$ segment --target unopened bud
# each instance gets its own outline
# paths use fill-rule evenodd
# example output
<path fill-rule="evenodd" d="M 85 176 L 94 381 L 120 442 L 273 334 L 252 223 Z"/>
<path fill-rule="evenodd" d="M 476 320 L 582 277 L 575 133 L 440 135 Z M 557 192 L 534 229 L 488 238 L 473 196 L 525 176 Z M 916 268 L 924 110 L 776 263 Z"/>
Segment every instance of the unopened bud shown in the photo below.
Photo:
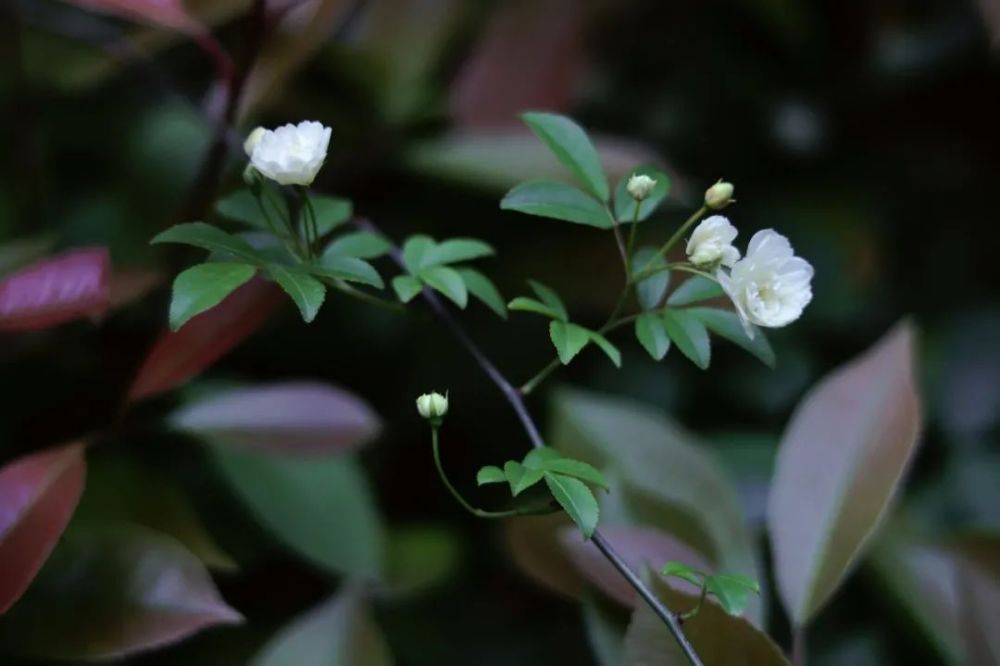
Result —
<path fill-rule="evenodd" d="M 248 135 L 243 145 L 245 151 L 248 157 L 252 155 L 254 150 L 266 132 L 265 128 L 261 127 L 257 127 Z"/>
<path fill-rule="evenodd" d="M 439 422 L 448 413 L 448 398 L 436 392 L 421 395 L 416 401 L 417 411 L 422 417 L 433 422 Z"/>
<path fill-rule="evenodd" d="M 732 183 L 720 180 L 705 192 L 705 205 L 709 208 L 715 210 L 721 210 L 733 202 L 734 187 Z"/>
<path fill-rule="evenodd" d="M 641 201 L 648 197 L 652 192 L 658 182 L 649 176 L 644 174 L 633 174 L 629 179 L 626 188 L 629 194 L 637 201 Z"/>

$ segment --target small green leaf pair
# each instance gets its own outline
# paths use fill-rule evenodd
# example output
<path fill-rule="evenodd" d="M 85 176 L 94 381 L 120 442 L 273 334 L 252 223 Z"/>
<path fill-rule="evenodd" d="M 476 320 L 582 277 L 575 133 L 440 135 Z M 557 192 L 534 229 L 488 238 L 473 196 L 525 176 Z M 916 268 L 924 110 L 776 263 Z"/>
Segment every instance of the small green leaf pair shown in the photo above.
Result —
<path fill-rule="evenodd" d="M 673 577 L 686 581 L 700 588 L 702 592 L 702 598 L 708 594 L 714 596 L 727 613 L 737 616 L 743 613 L 748 604 L 750 592 L 760 594 L 760 587 L 757 581 L 749 577 L 740 575 L 722 573 L 710 575 L 680 562 L 673 561 L 665 564 L 661 571 L 661 575 Z M 700 608 L 701 600 L 698 605 L 682 617 L 689 618 L 696 614 Z"/>
<path fill-rule="evenodd" d="M 550 113 L 530 112 L 522 114 L 522 119 L 556 157 L 573 175 L 586 191 L 558 181 L 538 180 L 521 183 L 510 191 L 501 202 L 501 208 L 538 216 L 562 220 L 604 229 L 611 229 L 616 222 L 629 222 L 646 219 L 667 196 L 670 188 L 669 178 L 663 173 L 650 166 L 640 167 L 623 177 L 615 189 L 614 210 L 609 208 L 610 188 L 598 152 L 584 130 L 572 120 L 564 116 Z M 656 186 L 651 194 L 642 201 L 637 210 L 635 201 L 626 190 L 628 178 L 634 174 L 645 174 L 656 180 Z"/>
<path fill-rule="evenodd" d="M 405 304 L 418 295 L 426 286 L 439 292 L 463 309 L 467 306 L 469 294 L 475 296 L 502 318 L 507 318 L 506 306 L 500 293 L 492 281 L 479 271 L 466 267 L 451 267 L 455 264 L 493 255 L 494 249 L 485 242 L 469 238 L 456 238 L 438 242 L 426 235 L 415 235 L 406 240 L 403 247 L 403 260 L 408 274 L 395 277 L 392 284 L 399 299 Z"/>
<path fill-rule="evenodd" d="M 543 284 L 536 281 L 528 280 L 529 285 L 538 298 L 519 297 L 512 300 L 507 306 L 512 310 L 530 312 L 550 318 L 550 337 L 562 364 L 567 364 L 585 347 L 592 342 L 598 346 L 618 368 L 621 364 L 621 354 L 617 347 L 600 333 L 570 322 L 567 309 L 561 299 L 555 291 Z"/>
<path fill-rule="evenodd" d="M 275 233 L 282 238 L 288 238 L 288 229 L 280 225 L 273 226 L 264 210 L 250 190 L 241 189 L 218 200 L 214 209 L 220 216 L 256 229 Z M 319 235 L 324 236 L 349 221 L 354 213 L 351 201 L 341 198 L 310 193 L 308 197 L 316 216 Z M 264 199 L 268 201 L 270 212 L 280 216 L 283 212 L 277 207 L 282 201 L 281 194 L 271 185 L 265 183 L 260 186 L 267 189 Z M 300 211 L 298 225 L 300 231 L 304 223 L 305 211 Z"/>
<path fill-rule="evenodd" d="M 554 499 L 580 528 L 586 538 L 590 538 L 597 524 L 599 513 L 597 501 L 587 484 L 607 490 L 608 485 L 602 474 L 595 468 L 584 462 L 565 457 L 554 449 L 545 447 L 531 450 L 521 462 L 510 460 L 501 468 L 494 466 L 483 467 L 477 474 L 477 482 L 479 486 L 495 483 L 509 483 L 512 496 L 516 497 L 529 488 L 544 480 Z"/>

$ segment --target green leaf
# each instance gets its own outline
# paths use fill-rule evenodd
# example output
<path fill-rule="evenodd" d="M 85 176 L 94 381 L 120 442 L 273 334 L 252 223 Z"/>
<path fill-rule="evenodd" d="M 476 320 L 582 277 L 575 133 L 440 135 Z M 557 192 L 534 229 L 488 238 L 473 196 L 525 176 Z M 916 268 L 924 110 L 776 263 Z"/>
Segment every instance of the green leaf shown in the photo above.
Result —
<path fill-rule="evenodd" d="M 511 486 L 512 495 L 516 497 L 529 488 L 541 481 L 545 473 L 544 470 L 528 468 L 522 466 L 521 472 Z"/>
<path fill-rule="evenodd" d="M 550 308 L 558 313 L 560 319 L 567 322 L 569 319 L 568 312 L 562 300 L 554 290 L 542 283 L 535 280 L 527 280 L 529 286 L 542 301 Z"/>
<path fill-rule="evenodd" d="M 426 256 L 435 245 L 434 240 L 429 236 L 421 234 L 409 237 L 403 244 L 402 252 L 404 264 L 409 272 L 415 275 L 419 273 L 421 269 L 428 265 L 425 260 Z"/>
<path fill-rule="evenodd" d="M 561 320 L 562 318 L 559 312 L 536 300 L 528 297 L 517 297 L 510 302 L 507 307 L 511 310 L 537 313 L 551 318 L 555 320 Z"/>
<path fill-rule="evenodd" d="M 525 456 L 523 460 L 523 466 L 536 469 L 544 469 L 544 465 L 550 461 L 562 458 L 562 454 L 550 447 L 538 447 L 530 450 Z"/>
<path fill-rule="evenodd" d="M 324 195 L 309 194 L 309 199 L 315 212 L 319 236 L 323 236 L 350 220 L 353 214 L 353 203 L 346 199 Z M 305 210 L 299 210 L 300 226 L 304 223 Z"/>
<path fill-rule="evenodd" d="M 463 543 L 454 529 L 441 525 L 408 523 L 405 527 L 396 527 L 389 532 L 386 571 L 383 581 L 389 595 L 393 598 L 413 595 L 437 586 L 452 576 L 460 566 L 462 559 Z"/>
<path fill-rule="evenodd" d="M 575 324 L 554 319 L 550 324 L 550 338 L 557 351 L 559 358 L 563 365 L 567 365 L 586 345 L 590 340 L 590 332 L 586 329 Z"/>
<path fill-rule="evenodd" d="M 256 199 L 248 189 L 240 189 L 218 200 L 215 205 L 216 212 L 224 218 L 242 223 L 255 228 L 271 231 L 265 217 L 260 208 Z"/>
<path fill-rule="evenodd" d="M 666 331 L 662 317 L 652 313 L 644 313 L 635 320 L 635 333 L 636 337 L 652 358 L 658 361 L 663 359 L 670 348 L 670 339 Z"/>
<path fill-rule="evenodd" d="M 488 244 L 480 240 L 468 238 L 457 238 L 444 241 L 431 247 L 424 257 L 424 265 L 431 265 L 448 264 L 471 260 L 495 254 L 494 249 Z"/>
<path fill-rule="evenodd" d="M 342 256 L 355 257 L 361 259 L 372 259 L 380 257 L 388 253 L 391 249 L 392 245 L 383 235 L 367 231 L 359 231 L 341 235 L 330 242 L 326 247 L 323 253 L 323 259 L 334 256 Z"/>
<path fill-rule="evenodd" d="M 560 457 L 547 461 L 542 466 L 543 470 L 557 473 L 576 478 L 609 491 L 609 484 L 601 472 L 587 463 L 569 458 Z"/>
<path fill-rule="evenodd" d="M 703 573 L 681 562 L 672 561 L 666 563 L 663 567 L 660 572 L 663 576 L 674 577 L 684 580 L 699 588 L 702 586 L 704 577 Z"/>
<path fill-rule="evenodd" d="M 710 602 L 703 605 L 698 614 L 684 622 L 684 631 L 694 650 L 706 665 L 718 666 L 790 666 L 781 650 L 768 636 L 745 619 L 729 615 L 719 605 Z M 676 641 L 662 621 L 646 604 L 638 603 L 635 607 L 626 635 L 622 666 L 686 666 L 689 662 L 680 650 Z M 650 582 L 653 592 L 673 613 L 683 613 L 694 607 L 697 602 L 696 596 L 678 591 L 661 579 L 653 577 Z"/>
<path fill-rule="evenodd" d="M 273 264 L 267 267 L 268 272 L 297 305 L 304 321 L 308 323 L 312 322 L 316 316 L 325 298 L 326 289 L 322 282 L 307 274 L 294 272 L 283 266 Z"/>
<path fill-rule="evenodd" d="M 197 264 L 181 273 L 174 279 L 169 318 L 171 330 L 176 331 L 193 317 L 217 305 L 233 291 L 250 280 L 256 272 L 256 268 L 250 265 L 237 263 L 220 263 Z"/>
<path fill-rule="evenodd" d="M 682 306 L 700 301 L 722 297 L 724 293 L 718 282 L 701 276 L 692 276 L 677 287 L 667 300 L 667 304 L 671 306 Z"/>
<path fill-rule="evenodd" d="M 481 486 L 483 485 L 495 483 L 502 483 L 506 482 L 506 478 L 502 469 L 495 466 L 486 466 L 481 468 L 477 474 L 477 485 Z"/>
<path fill-rule="evenodd" d="M 715 596 L 725 611 L 732 615 L 738 616 L 742 614 L 748 605 L 750 592 L 760 594 L 759 584 L 751 578 L 745 576 L 730 574 L 716 574 L 706 577 L 705 584 L 708 592 Z"/>
<path fill-rule="evenodd" d="M 264 527 L 289 548 L 324 570 L 336 574 L 374 576 L 381 573 L 384 547 L 382 524 L 365 474 L 354 459 L 346 456 L 322 457 L 294 457 L 237 450 L 231 447 L 213 447 L 212 451 L 224 477 Z"/>
<path fill-rule="evenodd" d="M 639 281 L 636 285 L 636 293 L 639 303 L 643 310 L 650 310 L 658 307 L 668 287 L 670 280 L 670 271 L 662 270 L 657 273 Z M 634 255 L 632 261 L 632 271 L 636 273 L 646 268 L 653 269 L 664 269 L 667 265 L 666 259 L 658 254 L 657 248 L 647 246 L 639 249 Z"/>
<path fill-rule="evenodd" d="M 703 323 L 685 310 L 667 309 L 663 315 L 663 320 L 667 333 L 681 351 L 685 355 L 701 369 L 706 369 L 709 365 L 711 357 L 710 339 Z"/>
<path fill-rule="evenodd" d="M 537 180 L 519 184 L 508 192 L 501 201 L 500 209 L 517 211 L 530 215 L 562 220 L 609 230 L 613 225 L 610 215 L 601 203 L 586 193 L 570 185 L 556 181 Z"/>
<path fill-rule="evenodd" d="M 407 303 L 420 294 L 424 287 L 422 282 L 416 277 L 409 275 L 402 275 L 394 277 L 391 284 L 401 302 Z"/>
<path fill-rule="evenodd" d="M 587 332 L 588 336 L 608 357 L 616 367 L 621 367 L 621 354 L 617 347 L 601 334 L 595 331 L 589 330 Z"/>
<path fill-rule="evenodd" d="M 332 599 L 296 618 L 276 634 L 250 662 L 250 666 L 328 666 L 334 664 L 338 666 L 391 666 L 394 662 L 386 640 L 376 623 L 362 586 L 349 582 L 345 587 L 341 587 Z"/>
<path fill-rule="evenodd" d="M 704 324 L 707 329 L 730 341 L 751 353 L 771 368 L 775 367 L 776 359 L 773 349 L 763 332 L 754 327 L 755 334 L 752 341 L 747 335 L 738 315 L 731 311 L 705 307 L 694 307 L 686 310 Z"/>
<path fill-rule="evenodd" d="M 465 284 L 468 291 L 485 304 L 503 319 L 507 319 L 507 308 L 502 296 L 491 280 L 479 271 L 469 268 L 458 268 L 457 271 Z"/>
<path fill-rule="evenodd" d="M 911 323 L 905 319 L 862 355 L 830 373 L 805 395 L 786 429 L 779 448 L 768 501 L 767 518 L 778 590 L 786 610 L 794 623 L 803 627 L 829 600 L 856 564 L 863 559 L 867 547 L 883 520 L 916 453 L 921 427 L 921 403 L 917 389 L 915 360 L 916 332 Z"/>
<path fill-rule="evenodd" d="M 192 245 L 213 252 L 225 253 L 259 264 L 262 259 L 259 253 L 243 239 L 213 226 L 200 222 L 193 222 L 176 225 L 162 232 L 152 239 L 151 243 L 174 243 Z"/>
<path fill-rule="evenodd" d="M 555 499 L 582 531 L 584 537 L 589 539 L 592 535 L 597 524 L 599 515 L 599 509 L 597 501 L 590 489 L 581 480 L 553 472 L 546 472 L 544 476 L 546 483 Z"/>
<path fill-rule="evenodd" d="M 609 198 L 609 186 L 597 151 L 584 130 L 571 119 L 558 114 L 538 112 L 522 113 L 522 119 L 546 145 L 566 168 L 600 200 L 606 202 Z"/>
<path fill-rule="evenodd" d="M 307 268 L 309 272 L 319 275 L 341 280 L 369 285 L 380 289 L 384 287 L 384 282 L 374 267 L 365 260 L 355 257 L 323 254 L 318 265 L 312 265 Z"/>
<path fill-rule="evenodd" d="M 468 301 L 468 292 L 465 284 L 458 272 L 448 266 L 430 266 L 420 271 L 419 276 L 426 284 L 444 295 L 461 308 L 465 308 Z"/>
<path fill-rule="evenodd" d="M 509 484 L 512 495 L 516 496 L 520 492 L 522 480 L 524 476 L 528 471 L 521 463 L 512 460 L 506 462 L 503 469 L 505 477 Z"/>
<path fill-rule="evenodd" d="M 615 217 L 621 223 L 631 223 L 635 218 L 635 212 L 636 200 L 627 192 L 627 183 L 632 175 L 647 175 L 655 180 L 656 184 L 652 192 L 639 204 L 639 222 L 647 219 L 669 194 L 671 184 L 670 179 L 666 174 L 652 166 L 644 165 L 630 171 L 620 179 L 615 189 L 614 202 Z"/>

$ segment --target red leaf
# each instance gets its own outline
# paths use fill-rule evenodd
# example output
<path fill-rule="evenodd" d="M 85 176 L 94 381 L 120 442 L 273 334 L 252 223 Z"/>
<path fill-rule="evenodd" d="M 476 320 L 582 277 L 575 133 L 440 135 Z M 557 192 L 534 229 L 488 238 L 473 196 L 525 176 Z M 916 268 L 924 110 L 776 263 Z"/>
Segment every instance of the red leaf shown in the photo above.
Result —
<path fill-rule="evenodd" d="M 13 274 L 0 283 L 0 330 L 35 330 L 47 328 L 79 318 L 103 313 L 110 304 L 109 271 L 109 257 L 106 249 L 97 247 L 74 250 L 36 263 Z"/>
<path fill-rule="evenodd" d="M 657 573 L 667 561 L 678 561 L 706 572 L 712 569 L 699 554 L 657 529 L 611 526 L 602 525 L 599 530 L 634 572 L 640 573 L 647 569 Z M 578 529 L 562 528 L 559 533 L 559 538 L 570 559 L 582 575 L 592 584 L 618 603 L 630 608 L 636 605 L 636 592 L 590 541 L 584 541 Z M 666 578 L 666 582 L 681 591 L 695 595 L 699 590 L 689 583 L 673 578 Z"/>
<path fill-rule="evenodd" d="M 276 285 L 257 278 L 240 287 L 217 306 L 193 318 L 178 331 L 166 333 L 156 342 L 140 368 L 129 392 L 129 400 L 136 401 L 151 397 L 169 390 L 195 376 L 241 343 L 261 326 L 270 316 L 280 302 L 280 292 Z"/>
<path fill-rule="evenodd" d="M 281 453 L 302 453 L 309 454 L 342 452 L 354 449 L 370 441 L 377 433 L 380 426 L 378 417 L 365 402 L 348 392 L 318 382 L 298 381 L 224 391 L 188 405 L 175 414 L 172 420 L 174 425 L 222 444 Z"/>
<path fill-rule="evenodd" d="M 191 34 L 199 34 L 203 32 L 203 28 L 186 10 L 181 0 L 66 0 L 71 3 L 86 9 L 109 14 L 156 26 L 168 28 Z"/>
<path fill-rule="evenodd" d="M 109 523 L 74 526 L 66 534 L 24 598 L 0 623 L 0 638 L 7 650 L 26 655 L 64 659 L 109 660 L 175 643 L 211 626 L 242 623 L 242 616 L 224 602 L 202 562 L 173 538 L 138 525 Z"/>
<path fill-rule="evenodd" d="M 464 127 L 500 127 L 521 124 L 517 114 L 525 109 L 542 108 L 556 111 L 565 110 L 582 71 L 583 59 L 583 4 L 573 0 L 533 0 L 529 2 L 511 2 L 501 4 L 471 57 L 464 65 L 452 89 L 451 100 L 452 113 L 458 125 Z"/>
<path fill-rule="evenodd" d="M 77 505 L 84 485 L 85 465 L 82 444 L 75 443 L 65 446 L 27 455 L 0 469 L 0 613 L 5 612 L 24 592 L 52 551 Z"/>

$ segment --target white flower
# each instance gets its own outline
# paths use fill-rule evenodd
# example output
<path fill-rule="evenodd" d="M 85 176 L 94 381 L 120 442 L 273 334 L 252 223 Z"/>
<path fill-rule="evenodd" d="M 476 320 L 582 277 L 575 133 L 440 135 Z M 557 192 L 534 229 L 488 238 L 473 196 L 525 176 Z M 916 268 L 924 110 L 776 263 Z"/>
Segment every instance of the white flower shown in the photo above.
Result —
<path fill-rule="evenodd" d="M 686 250 L 691 263 L 702 268 L 710 267 L 720 264 L 724 266 L 732 266 L 740 257 L 740 253 L 732 244 L 738 234 L 737 230 L 726 217 L 717 215 L 706 218 L 695 228 L 688 242 Z"/>
<path fill-rule="evenodd" d="M 257 127 L 248 135 L 243 145 L 245 152 L 249 158 L 252 156 L 254 150 L 267 130 L 262 127 Z"/>
<path fill-rule="evenodd" d="M 644 174 L 633 174 L 629 179 L 626 186 L 628 193 L 636 200 L 641 201 L 648 197 L 655 188 L 657 181 L 649 176 Z"/>
<path fill-rule="evenodd" d="M 431 392 L 433 393 L 420 395 L 416 401 L 418 413 L 426 419 L 435 420 L 439 420 L 448 413 L 448 398 L 436 392 Z"/>
<path fill-rule="evenodd" d="M 805 260 L 796 256 L 787 238 L 771 229 L 766 229 L 758 232 L 751 238 L 745 258 L 735 263 L 728 275 L 720 269 L 717 276 L 722 287 L 732 300 L 749 336 L 754 336 L 750 323 L 765 327 L 779 327 L 787 325 L 800 317 L 805 307 L 812 300 L 811 280 L 814 273 L 813 267 Z"/>
<path fill-rule="evenodd" d="M 264 130 L 252 148 L 250 158 L 252 166 L 265 176 L 283 185 L 310 185 L 325 161 L 330 138 L 331 129 L 316 121 L 303 121 L 296 126 L 288 124 L 273 130 Z"/>

